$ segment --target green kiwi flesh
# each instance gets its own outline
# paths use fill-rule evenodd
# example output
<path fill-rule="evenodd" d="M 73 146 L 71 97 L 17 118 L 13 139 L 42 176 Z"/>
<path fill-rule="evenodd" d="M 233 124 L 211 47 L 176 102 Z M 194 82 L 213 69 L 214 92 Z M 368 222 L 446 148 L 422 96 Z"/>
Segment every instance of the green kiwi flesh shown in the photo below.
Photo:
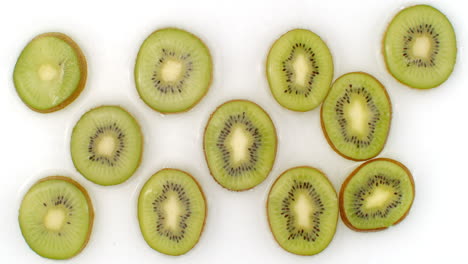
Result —
<path fill-rule="evenodd" d="M 385 34 L 383 42 L 383 51 L 386 64 L 389 71 L 395 78 L 404 84 L 414 88 L 426 89 L 437 87 L 448 79 L 455 65 L 457 53 L 457 48 L 455 32 L 450 22 L 445 15 L 438 10 L 428 5 L 415 5 L 407 8 L 399 12 L 393 19 L 389 25 Z"/>
<path fill-rule="evenodd" d="M 36 37 L 28 43 L 21 53 L 16 63 L 13 76 L 15 88 L 19 96 L 28 107 L 38 112 L 46 113 L 56 111 L 63 108 L 72 102 L 81 92 L 85 86 L 87 74 L 87 66 L 85 58 L 78 45 L 69 37 L 61 33 L 45 33 Z"/>
<path fill-rule="evenodd" d="M 138 201 L 138 217 L 141 231 L 144 238 L 150 247 L 162 253 L 170 255 L 180 255 L 184 254 L 194 247 L 200 238 L 204 226 L 206 215 L 206 202 L 202 190 L 194 178 L 186 172 L 174 169 L 163 169 L 152 176 L 144 185 L 140 193 Z"/>
<path fill-rule="evenodd" d="M 66 177 L 58 176 L 53 176 L 42 179 L 31 187 L 25 195 L 21 203 L 19 214 L 19 222 L 22 234 L 30 248 L 42 257 L 53 259 L 68 259 L 78 254 L 86 245 L 88 241 L 92 230 L 94 215 L 93 206 L 86 190 L 76 182 Z"/>
<path fill-rule="evenodd" d="M 71 154 L 73 162 L 76 168 L 84 177 L 93 182 L 102 185 L 114 185 L 119 184 L 127 180 L 136 170 L 140 163 L 143 147 L 143 138 L 139 124 L 126 110 L 118 106 L 102 106 L 93 109 L 84 114 L 77 123 L 73 130 L 71 140 Z"/>
<path fill-rule="evenodd" d="M 402 221 L 408 213 L 412 205 L 415 194 L 414 180 L 410 172 L 404 165 L 399 162 L 394 160 L 381 158 L 369 161 L 360 166 L 346 179 L 341 188 L 340 195 L 340 210 L 342 218 L 345 224 L 352 229 L 358 231 L 372 231 L 384 229 Z"/>
<path fill-rule="evenodd" d="M 321 113 L 321 118 L 322 128 L 327 139 L 332 148 L 339 154 L 346 158 L 354 160 L 367 160 L 379 154 L 384 147 L 389 132 L 391 120 L 391 103 L 385 88 L 382 84 L 371 75 L 364 73 L 349 73 L 342 76 L 335 81 L 329 93 L 322 106 Z"/>
<path fill-rule="evenodd" d="M 210 53 L 208 49 L 202 41 L 192 34 L 184 30 L 173 28 L 164 28 L 153 33 L 144 41 L 137 56 L 135 68 L 135 77 L 136 87 L 140 96 L 145 103 L 157 111 L 164 113 L 174 113 L 186 111 L 193 107 L 208 91 L 212 77 L 212 62 Z"/>
<path fill-rule="evenodd" d="M 296 111 L 306 111 L 314 109 L 323 101 L 327 94 L 333 78 L 334 70 L 332 56 L 327 46 L 319 36 L 309 30 L 301 29 L 294 29 L 284 34 L 273 44 L 268 55 L 266 68 L 268 81 L 272 94 L 279 104 L 286 108 Z"/>
<path fill-rule="evenodd" d="M 289 252 L 300 255 L 313 255 L 321 252 L 327 247 L 333 238 L 336 230 L 338 215 L 338 199 L 335 189 L 323 173 L 314 168 L 308 167 L 297 167 L 285 171 L 276 181 L 271 188 L 268 198 L 267 205 L 267 211 L 269 224 L 272 232 L 276 240 L 282 248 Z"/>
<path fill-rule="evenodd" d="M 239 191 L 252 188 L 261 183 L 268 175 L 273 165 L 276 155 L 277 141 L 276 130 L 272 121 L 267 113 L 259 106 L 252 102 L 244 100 L 233 100 L 225 103 L 218 107 L 211 116 L 205 129 L 204 140 L 204 148 L 206 160 L 211 173 L 215 180 L 221 185 L 230 190 Z"/>

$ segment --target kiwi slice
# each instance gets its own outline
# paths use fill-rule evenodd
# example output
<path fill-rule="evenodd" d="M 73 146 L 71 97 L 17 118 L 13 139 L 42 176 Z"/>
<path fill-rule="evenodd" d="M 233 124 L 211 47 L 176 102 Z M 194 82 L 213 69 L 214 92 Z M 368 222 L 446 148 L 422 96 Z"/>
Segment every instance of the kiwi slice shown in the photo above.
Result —
<path fill-rule="evenodd" d="M 88 242 L 92 229 L 94 217 L 94 213 L 92 203 L 87 192 L 80 184 L 69 178 L 61 176 L 52 176 L 40 180 L 30 188 L 22 200 L 19 212 L 19 222 L 21 231 L 24 238 L 31 249 L 41 256 L 52 259 L 68 259 L 76 255 L 82 251 Z"/>
<path fill-rule="evenodd" d="M 136 87 L 140 96 L 145 103 L 157 111 L 164 113 L 174 113 L 186 111 L 193 107 L 208 91 L 212 77 L 212 62 L 209 50 L 201 40 L 189 32 L 175 28 L 165 28 L 154 32 L 144 41 L 140 49 L 136 60 L 135 71 L 135 77 Z"/>
<path fill-rule="evenodd" d="M 334 188 L 325 175 L 317 169 L 310 167 L 295 167 L 284 172 L 275 182 L 271 188 L 268 198 L 267 205 L 267 211 L 270 228 L 276 240 L 282 248 L 289 252 L 300 255 L 313 255 L 321 252 L 328 246 L 334 236 L 337 224 L 338 216 L 338 200 L 336 192 Z"/>
<path fill-rule="evenodd" d="M 307 111 L 315 108 L 323 101 L 327 94 L 334 74 L 333 62 L 331 54 L 327 46 L 319 36 L 309 30 L 301 29 L 294 29 L 284 34 L 273 44 L 268 55 L 266 68 L 268 81 L 272 94 L 279 104 L 286 108 L 296 111 Z"/>
<path fill-rule="evenodd" d="M 456 36 L 453 28 L 450 22 L 445 15 L 438 10 L 428 5 L 416 5 L 405 9 L 399 12 L 393 19 L 388 27 L 383 40 L 383 52 L 387 68 L 392 75 L 399 81 L 408 86 L 422 89 L 433 88 L 438 86 L 447 80 L 453 70 L 456 61 L 457 51 Z"/>
<path fill-rule="evenodd" d="M 15 65 L 13 77 L 17 93 L 25 104 L 34 111 L 45 113 L 56 111 L 62 109 L 76 99 L 83 89 L 85 85 L 87 76 L 87 65 L 86 60 L 79 46 L 69 37 L 61 33 L 47 33 L 37 36 L 27 44 L 21 53 Z"/>
<path fill-rule="evenodd" d="M 367 160 L 379 154 L 385 145 L 390 126 L 391 118 L 391 103 L 385 88 L 381 83 L 372 76 L 368 74 L 359 72 L 345 74 L 336 80 L 322 106 L 321 111 L 321 122 L 323 131 L 327 140 L 332 148 L 339 154 L 348 159 L 357 160 Z"/>
<path fill-rule="evenodd" d="M 141 160 L 143 145 L 143 137 L 138 122 L 124 109 L 118 106 L 102 106 L 93 109 L 84 114 L 77 123 L 73 130 L 71 140 L 71 154 L 73 162 L 76 168 L 84 177 L 93 182 L 102 185 L 114 185 L 119 184 L 125 181 L 135 172 L 139 165 Z"/>
<path fill-rule="evenodd" d="M 276 155 L 277 143 L 276 130 L 272 121 L 267 113 L 259 106 L 252 102 L 244 100 L 233 100 L 225 103 L 218 107 L 211 116 L 205 129 L 204 140 L 204 148 L 205 156 L 210 171 L 215 180 L 222 186 L 230 190 L 240 191 L 252 188 L 261 183 L 268 175 L 272 168 Z"/>
<path fill-rule="evenodd" d="M 201 235 L 204 226 L 206 215 L 206 203 L 204 195 L 196 180 L 190 175 L 183 171 L 175 169 L 163 169 L 152 176 L 144 185 L 140 193 L 138 201 L 138 217 L 141 231 L 144 238 L 150 247 L 162 253 L 170 255 L 181 255 L 186 253 L 196 245 Z"/>
<path fill-rule="evenodd" d="M 414 180 L 410 172 L 404 165 L 397 161 L 385 158 L 381 158 L 366 162 L 353 171 L 350 176 L 346 179 L 341 188 L 339 201 L 341 216 L 345 224 L 350 228 L 357 231 L 373 231 L 385 229 L 402 221 L 408 213 L 412 205 L 415 194 Z"/>

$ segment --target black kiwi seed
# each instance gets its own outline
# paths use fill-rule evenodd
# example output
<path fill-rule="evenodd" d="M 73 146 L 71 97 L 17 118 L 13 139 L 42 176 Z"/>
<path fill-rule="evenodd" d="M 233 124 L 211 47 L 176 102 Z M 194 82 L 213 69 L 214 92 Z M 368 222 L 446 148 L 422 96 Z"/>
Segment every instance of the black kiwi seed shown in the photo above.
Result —
<path fill-rule="evenodd" d="M 231 115 L 225 122 L 224 127 L 221 131 L 218 138 L 216 145 L 220 148 L 224 165 L 223 167 L 228 174 L 232 176 L 236 176 L 240 175 L 244 172 L 256 170 L 257 154 L 258 149 L 262 144 L 262 138 L 259 132 L 259 129 L 254 126 L 247 116 L 245 112 L 241 114 L 235 115 Z M 246 126 L 246 131 L 250 133 L 253 139 L 253 142 L 250 148 L 248 149 L 250 158 L 248 162 L 245 162 L 237 166 L 233 166 L 230 155 L 232 155 L 225 144 L 225 141 L 229 135 L 234 124 L 242 124 Z"/>
<path fill-rule="evenodd" d="M 344 95 L 338 99 L 335 106 L 335 110 L 337 115 L 338 122 L 340 127 L 340 131 L 343 137 L 345 142 L 354 144 L 358 148 L 368 147 L 371 143 L 374 137 L 375 126 L 380 117 L 380 112 L 378 108 L 375 104 L 373 100 L 372 96 L 365 87 L 353 87 L 351 83 L 348 88 L 346 88 Z M 372 118 L 368 124 L 369 129 L 369 133 L 366 140 L 359 139 L 355 136 L 349 135 L 346 127 L 347 121 L 343 108 L 345 104 L 350 104 L 350 99 L 352 94 L 362 94 L 363 97 L 366 98 L 366 102 L 368 107 L 372 113 Z"/>
<path fill-rule="evenodd" d="M 169 51 L 163 48 L 162 51 L 162 57 L 157 59 L 151 80 L 153 81 L 154 87 L 158 90 L 163 93 L 182 93 L 184 87 L 184 83 L 190 76 L 193 69 L 193 62 L 189 53 L 178 55 L 173 51 Z M 162 65 L 167 59 L 172 59 L 183 62 L 185 70 L 183 76 L 174 82 L 165 82 L 159 78 L 158 72 Z"/>
<path fill-rule="evenodd" d="M 293 45 L 289 56 L 282 63 L 282 70 L 286 76 L 287 87 L 284 91 L 284 93 L 295 94 L 300 94 L 308 97 L 312 90 L 314 79 L 319 73 L 319 68 L 315 58 L 315 54 L 310 47 L 306 47 L 306 45 L 302 43 L 297 43 Z M 293 64 L 296 54 L 300 48 L 306 55 L 307 59 L 311 63 L 314 70 L 309 73 L 308 81 L 306 87 L 299 87 L 293 83 L 293 76 L 295 72 L 291 67 L 291 62 Z"/>
<path fill-rule="evenodd" d="M 158 215 L 157 220 L 156 226 L 156 230 L 160 235 L 165 237 L 178 243 L 184 238 L 185 234 L 185 228 L 187 228 L 187 224 L 186 221 L 190 218 L 191 214 L 191 205 L 189 197 L 188 197 L 184 188 L 181 184 L 178 184 L 173 182 L 167 181 L 163 186 L 161 194 L 157 196 L 152 204 L 153 206 L 153 211 Z M 168 192 L 176 192 L 179 200 L 183 205 L 185 213 L 181 215 L 179 225 L 180 229 L 176 232 L 170 229 L 164 228 L 164 221 L 165 219 L 161 204 L 168 198 Z"/>

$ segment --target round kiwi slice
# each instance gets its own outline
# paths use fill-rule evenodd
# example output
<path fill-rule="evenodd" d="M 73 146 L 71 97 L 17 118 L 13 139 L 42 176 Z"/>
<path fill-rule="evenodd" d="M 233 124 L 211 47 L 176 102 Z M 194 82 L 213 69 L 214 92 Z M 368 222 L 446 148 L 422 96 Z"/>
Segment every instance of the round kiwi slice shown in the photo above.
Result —
<path fill-rule="evenodd" d="M 17 93 L 25 104 L 34 111 L 45 113 L 56 111 L 62 109 L 76 99 L 83 89 L 85 85 L 87 76 L 87 65 L 86 60 L 79 46 L 69 37 L 61 33 L 45 33 L 36 37 L 28 43 L 21 53 L 15 65 L 13 77 Z"/>
<path fill-rule="evenodd" d="M 410 172 L 404 165 L 397 161 L 385 158 L 381 158 L 366 162 L 353 171 L 350 176 L 346 179 L 341 188 L 339 201 L 341 216 L 345 224 L 350 228 L 357 231 L 373 231 L 385 229 L 402 221 L 408 213 L 412 205 L 415 194 L 414 180 Z"/>
<path fill-rule="evenodd" d="M 141 231 L 144 238 L 150 247 L 162 253 L 170 255 L 180 255 L 184 254 L 194 247 L 200 238 L 204 226 L 206 215 L 206 203 L 204 195 L 196 180 L 190 175 L 183 171 L 175 169 L 163 169 L 152 176 L 144 185 L 140 193 L 138 201 L 138 217 Z"/>
<path fill-rule="evenodd" d="M 383 40 L 383 52 L 387 68 L 392 75 L 399 81 L 408 86 L 422 89 L 433 88 L 438 86 L 447 80 L 453 70 L 456 61 L 457 51 L 456 36 L 453 28 L 450 22 L 445 15 L 438 10 L 428 5 L 416 5 L 405 9 L 399 12 L 393 19 L 388 27 Z"/>
<path fill-rule="evenodd" d="M 271 188 L 268 198 L 267 205 L 267 211 L 269 224 L 272 232 L 276 240 L 282 248 L 289 252 L 300 255 L 313 255 L 321 252 L 328 246 L 334 236 L 337 224 L 338 216 L 338 200 L 336 192 L 334 188 L 325 175 L 317 169 L 310 167 L 295 167 L 284 172 L 275 182 Z"/>
<path fill-rule="evenodd" d="M 76 255 L 83 250 L 89 239 L 92 229 L 94 217 L 94 213 L 92 203 L 87 192 L 80 184 L 69 178 L 61 176 L 53 176 L 42 179 L 32 186 L 23 198 L 19 212 L 19 222 L 22 234 L 27 243 L 31 249 L 41 256 L 52 259 L 68 259 Z"/>
<path fill-rule="evenodd" d="M 212 62 L 209 50 L 201 40 L 189 32 L 175 28 L 165 28 L 154 32 L 144 41 L 140 49 L 136 60 L 135 71 L 135 77 L 136 87 L 140 96 L 145 103 L 157 111 L 164 113 L 174 113 L 186 111 L 193 107 L 207 92 L 211 83 L 212 75 Z"/>
<path fill-rule="evenodd" d="M 319 36 L 309 30 L 301 29 L 294 29 L 281 36 L 272 46 L 268 55 L 266 68 L 269 85 L 273 95 L 280 105 L 291 110 L 298 111 L 308 111 L 315 108 L 323 101 L 327 94 L 332 81 L 334 72 L 332 56 L 327 46 Z"/>
<path fill-rule="evenodd" d="M 385 88 L 381 83 L 372 76 L 368 74 L 360 72 L 346 74 L 337 79 L 333 85 L 321 108 L 321 125 L 326 138 L 332 148 L 339 154 L 348 159 L 355 160 L 366 160 L 376 156 L 380 153 L 384 146 L 389 132 L 391 119 L 391 103 Z"/>
<path fill-rule="evenodd" d="M 76 168 L 84 177 L 93 182 L 102 185 L 114 185 L 119 184 L 127 180 L 136 170 L 140 164 L 143 147 L 143 138 L 139 124 L 127 111 L 118 106 L 102 106 L 93 109 L 84 114 L 77 123 L 73 130 L 71 140 L 71 154 L 73 162 Z"/>
<path fill-rule="evenodd" d="M 204 148 L 205 156 L 210 171 L 215 180 L 221 185 L 229 190 L 240 191 L 252 188 L 261 183 L 268 175 L 272 168 L 276 155 L 277 143 L 276 130 L 272 121 L 267 113 L 259 106 L 252 102 L 244 100 L 233 100 L 225 103 L 218 107 L 211 116 L 205 129 L 204 140 Z"/>

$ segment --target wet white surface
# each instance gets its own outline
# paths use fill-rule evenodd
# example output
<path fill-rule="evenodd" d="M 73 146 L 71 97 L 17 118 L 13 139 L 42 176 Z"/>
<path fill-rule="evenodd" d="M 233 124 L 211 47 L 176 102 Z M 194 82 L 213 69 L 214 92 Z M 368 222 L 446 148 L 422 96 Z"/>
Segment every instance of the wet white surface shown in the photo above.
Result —
<path fill-rule="evenodd" d="M 468 233 L 466 222 L 468 216 L 466 192 L 468 177 L 466 170 L 466 100 L 468 96 L 467 57 L 466 50 L 468 21 L 465 14 L 468 4 L 463 1 L 428 1 L 447 15 L 455 27 L 459 50 L 457 64 L 451 78 L 439 88 L 426 91 L 413 90 L 400 84 L 387 73 L 380 50 L 380 42 L 387 24 L 400 8 L 421 2 L 407 1 L 306 1 L 234 1 L 228 4 L 217 1 L 129 1 L 125 4 L 114 1 L 109 3 L 83 0 L 78 2 L 44 1 L 1 1 L 0 7 L 0 117 L 2 146 L 0 150 L 2 179 L 0 195 L 0 263 L 51 263 L 55 261 L 43 259 L 30 250 L 21 235 L 17 221 L 18 208 L 23 194 L 36 180 L 49 175 L 60 174 L 74 178 L 87 188 L 94 203 L 96 214 L 94 230 L 87 248 L 79 255 L 66 263 L 341 263 L 405 263 L 429 261 L 459 262 L 464 255 Z M 273 41 L 288 30 L 298 27 L 310 29 L 322 37 L 331 50 L 335 64 L 335 78 L 350 71 L 365 71 L 373 75 L 386 86 L 393 104 L 394 114 L 389 139 L 380 157 L 394 158 L 404 163 L 413 173 L 416 184 L 416 199 L 409 217 L 396 227 L 378 233 L 357 233 L 348 229 L 340 220 L 335 238 L 323 253 L 311 257 L 296 256 L 286 252 L 277 245 L 268 228 L 265 206 L 267 192 L 272 183 L 281 172 L 293 166 L 306 165 L 317 167 L 326 173 L 337 190 L 347 175 L 360 164 L 340 157 L 329 147 L 320 128 L 319 108 L 303 114 L 281 108 L 269 92 L 264 66 L 268 50 Z M 153 30 L 167 26 L 181 27 L 199 36 L 211 50 L 214 62 L 214 79 L 208 95 L 188 113 L 164 116 L 154 111 L 140 100 L 134 86 L 133 67 L 140 44 Z M 202 132 L 210 113 L 222 102 L 236 98 L 249 99 L 259 104 L 269 113 L 277 128 L 279 144 L 276 162 L 269 177 L 253 190 L 237 193 L 222 188 L 210 176 L 202 151 Z M 163 167 L 174 167 L 190 172 L 201 184 L 208 200 L 208 216 L 204 232 L 197 246 L 185 256 L 169 257 L 152 250 L 142 238 L 137 221 L 137 196 L 144 182 L 154 173 Z M 140 122 L 145 138 L 143 161 L 135 175 L 123 184 L 112 187 L 102 187 L 89 182 L 74 169 L 69 152 L 71 130 L 81 115 L 89 109 L 104 104 L 118 104 L 128 109 Z M 48 31 L 59 31 L 70 35 L 83 49 L 89 63 L 89 77 L 86 88 L 77 100 L 63 110 L 50 114 L 35 113 L 25 106 L 16 94 L 12 80 L 12 73 L 16 59 L 27 42 L 36 35 Z"/>

